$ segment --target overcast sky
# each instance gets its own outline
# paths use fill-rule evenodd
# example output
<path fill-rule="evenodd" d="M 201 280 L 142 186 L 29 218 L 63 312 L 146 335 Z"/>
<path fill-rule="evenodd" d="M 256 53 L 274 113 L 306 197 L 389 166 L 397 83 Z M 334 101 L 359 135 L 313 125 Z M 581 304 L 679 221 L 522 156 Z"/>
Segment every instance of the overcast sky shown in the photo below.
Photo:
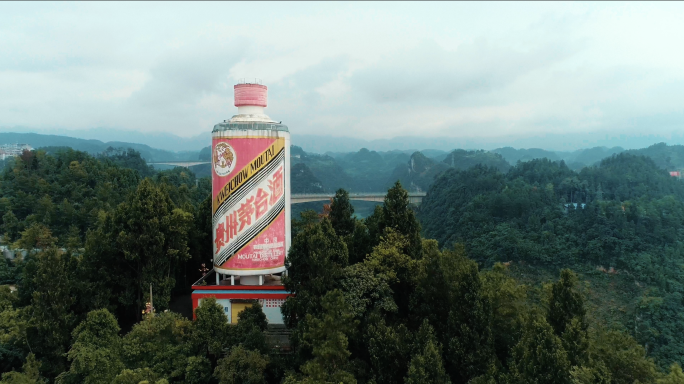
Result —
<path fill-rule="evenodd" d="M 463 3 L 361 3 L 230 3 L 130 3 L 14 3 L 0 2 L 0 126 L 4 132 L 16 127 L 31 130 L 106 128 L 147 132 L 167 131 L 186 138 L 210 131 L 214 124 L 235 114 L 232 86 L 240 79 L 260 78 L 269 88 L 268 114 L 300 134 L 327 134 L 369 139 L 413 135 L 478 139 L 565 134 L 628 134 L 683 135 L 684 118 L 684 3 L 584 3 L 529 2 Z"/>

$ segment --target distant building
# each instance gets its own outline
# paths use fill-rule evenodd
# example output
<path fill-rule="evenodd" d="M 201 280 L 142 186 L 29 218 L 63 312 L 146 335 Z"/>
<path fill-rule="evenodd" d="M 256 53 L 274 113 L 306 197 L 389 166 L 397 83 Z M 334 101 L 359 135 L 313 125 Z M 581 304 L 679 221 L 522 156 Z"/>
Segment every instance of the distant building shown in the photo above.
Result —
<path fill-rule="evenodd" d="M 565 204 L 564 205 L 564 213 L 568 213 L 568 209 L 571 205 L 575 210 L 579 209 L 583 209 L 587 206 L 586 205 L 585 203 L 567 203 Z"/>
<path fill-rule="evenodd" d="M 34 149 L 28 144 L 2 144 L 0 147 L 0 160 L 5 160 L 9 157 L 16 157 L 22 154 L 24 150 L 32 151 Z"/>

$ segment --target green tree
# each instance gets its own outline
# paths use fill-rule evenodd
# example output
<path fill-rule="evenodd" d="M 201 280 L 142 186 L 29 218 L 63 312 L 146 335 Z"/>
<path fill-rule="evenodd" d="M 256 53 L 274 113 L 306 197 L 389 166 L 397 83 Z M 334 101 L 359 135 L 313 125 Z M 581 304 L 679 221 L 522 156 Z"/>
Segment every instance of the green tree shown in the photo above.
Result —
<path fill-rule="evenodd" d="M 402 186 L 398 180 L 388 191 L 382 207 L 382 214 L 379 220 L 379 226 L 377 236 L 382 235 L 385 227 L 393 228 L 399 233 L 406 237 L 408 243 L 404 252 L 416 260 L 422 257 L 422 250 L 421 227 L 410 205 L 408 197 L 408 193 Z"/>
<path fill-rule="evenodd" d="M 587 364 L 589 361 L 589 346 L 590 342 L 586 323 L 582 321 L 579 317 L 575 317 L 567 327 L 561 338 L 563 346 L 568 355 L 568 358 L 571 366 L 581 366 Z"/>
<path fill-rule="evenodd" d="M 591 365 L 581 366 L 575 366 L 571 368 L 570 375 L 572 384 L 609 384 L 612 382 L 610 373 L 604 363 L 600 361 L 594 361 Z"/>
<path fill-rule="evenodd" d="M 179 263 L 189 258 L 187 241 L 193 219 L 191 214 L 175 207 L 168 194 L 163 189 L 156 186 L 148 179 L 144 179 L 126 202 L 119 205 L 114 213 L 100 218 L 98 229 L 89 233 L 86 243 L 86 261 L 95 272 L 95 279 L 110 286 L 111 295 L 124 305 L 129 315 L 140 319 L 151 283 L 154 291 L 154 302 L 158 311 L 168 307 L 171 291 L 175 284 L 174 271 Z M 105 274 L 100 271 L 106 266 L 108 272 Z"/>
<path fill-rule="evenodd" d="M 186 367 L 190 352 L 188 346 L 193 324 L 178 314 L 171 312 L 163 312 L 154 316 L 147 316 L 140 322 L 133 326 L 132 330 L 123 337 L 122 348 L 122 357 L 127 367 L 132 369 L 143 368 L 149 368 L 161 376 L 173 380 L 182 380 L 186 373 Z"/>
<path fill-rule="evenodd" d="M 211 378 L 211 362 L 207 358 L 199 356 L 189 356 L 185 372 L 185 384 L 205 384 L 210 382 Z"/>
<path fill-rule="evenodd" d="M 503 363 L 507 362 L 512 348 L 520 339 L 527 314 L 526 301 L 526 287 L 518 283 L 515 279 L 511 277 L 506 266 L 497 262 L 491 270 L 481 272 L 482 289 L 491 303 L 492 311 L 492 332 L 494 340 L 494 347 L 499 361 Z"/>
<path fill-rule="evenodd" d="M 418 276 L 419 281 L 412 299 L 413 318 L 425 318 L 435 326 L 438 339 L 444 340 L 446 368 L 453 382 L 465 382 L 485 373 L 495 358 L 494 341 L 492 330 L 492 307 L 489 296 L 485 290 L 476 263 L 466 258 L 464 248 L 460 246 L 442 253 L 430 246 L 431 252 L 425 253 Z"/>
<path fill-rule="evenodd" d="M 375 245 L 369 231 L 368 227 L 365 225 L 363 220 L 355 220 L 353 233 L 345 237 L 344 240 L 347 245 L 349 254 L 349 264 L 352 265 L 360 262 L 364 260 L 368 254 L 370 254 L 374 245 Z"/>
<path fill-rule="evenodd" d="M 265 371 L 269 361 L 267 357 L 256 351 L 245 349 L 240 345 L 233 348 L 228 356 L 219 360 L 218 364 L 214 373 L 214 377 L 218 379 L 220 384 L 266 384 Z"/>
<path fill-rule="evenodd" d="M 19 303 L 19 298 L 17 294 L 11 290 L 9 286 L 0 286 L 0 372 L 6 372 L 21 367 L 22 362 L 28 351 L 30 350 L 26 344 L 26 325 L 27 321 L 23 309 L 14 307 Z"/>
<path fill-rule="evenodd" d="M 29 317 L 27 332 L 27 339 L 33 350 L 42 362 L 42 370 L 47 377 L 55 377 L 66 369 L 68 365 L 65 356 L 71 344 L 71 334 L 79 319 L 75 312 L 79 294 L 79 284 L 77 276 L 78 259 L 70 254 L 64 253 L 53 246 L 34 256 L 38 267 L 34 275 L 26 278 L 33 279 L 33 289 L 31 305 L 25 308 Z"/>
<path fill-rule="evenodd" d="M 345 300 L 350 306 L 355 317 L 359 319 L 365 316 L 369 312 L 376 310 L 380 310 L 393 313 L 397 311 L 397 307 L 393 297 L 394 293 L 390 285 L 396 281 L 396 274 L 383 271 L 377 271 L 371 263 L 364 262 L 351 265 L 344 269 L 344 277 L 341 281 L 341 287 L 345 296 Z"/>
<path fill-rule="evenodd" d="M 18 231 L 19 225 L 19 221 L 12 211 L 8 210 L 3 216 L 2 230 L 5 242 L 9 242 L 16 238 Z"/>
<path fill-rule="evenodd" d="M 354 209 L 349 199 L 349 195 L 347 191 L 343 189 L 338 189 L 334 197 L 330 206 L 331 210 L 328 216 L 334 229 L 338 236 L 344 237 L 353 234 L 355 228 Z"/>
<path fill-rule="evenodd" d="M 266 316 L 263 311 L 261 304 L 255 300 L 252 305 L 247 307 L 238 314 L 238 324 L 242 324 L 251 327 L 256 327 L 260 331 L 264 331 L 267 329 L 268 323 Z"/>
<path fill-rule="evenodd" d="M 23 372 L 18 372 L 14 371 L 2 374 L 2 380 L 0 380 L 0 384 L 39 384 L 45 382 L 39 373 L 40 366 L 40 362 L 36 359 L 34 354 L 30 353 L 26 358 L 26 362 L 23 367 Z"/>
<path fill-rule="evenodd" d="M 71 363 L 69 370 L 59 375 L 55 381 L 59 384 L 81 383 L 90 384 L 95 384 L 111 382 L 124 367 L 121 358 L 121 340 L 118 334 L 120 330 L 115 317 L 105 309 L 88 312 L 86 319 L 78 325 L 73 332 L 74 342 L 66 357 Z"/>
<path fill-rule="evenodd" d="M 584 364 L 588 361 L 588 350 L 589 346 L 588 335 L 588 324 L 585 317 L 586 311 L 584 307 L 584 300 L 580 292 L 578 292 L 576 287 L 578 279 L 575 273 L 568 269 L 563 269 L 560 275 L 560 279 L 551 285 L 551 295 L 549 299 L 549 308 L 547 318 L 549 323 L 554 329 L 555 334 L 560 336 L 565 350 L 568 354 L 568 356 L 571 366 L 580 366 Z"/>
<path fill-rule="evenodd" d="M 310 209 L 300 212 L 300 219 L 294 218 L 292 220 L 291 231 L 291 235 L 292 239 L 295 239 L 299 233 L 315 225 L 321 221 L 319 214 L 315 211 Z"/>
<path fill-rule="evenodd" d="M 17 281 L 19 273 L 16 262 L 3 257 L 0 261 L 0 285 L 9 284 L 15 284 Z"/>
<path fill-rule="evenodd" d="M 34 223 L 21 233 L 20 238 L 12 245 L 16 248 L 23 249 L 30 251 L 34 249 L 42 250 L 55 245 L 57 240 L 52 234 L 49 228 L 43 224 L 39 223 Z"/>
<path fill-rule="evenodd" d="M 210 357 L 215 362 L 222 354 L 225 348 L 230 347 L 231 329 L 227 317 L 222 306 L 217 303 L 215 298 L 204 298 L 195 311 L 196 320 L 193 322 L 191 340 L 195 353 Z"/>
<path fill-rule="evenodd" d="M 263 354 L 268 354 L 269 350 L 264 333 L 268 326 L 268 322 L 259 302 L 255 300 L 252 304 L 243 310 L 238 314 L 238 322 L 237 326 L 232 328 L 234 336 L 231 345 L 242 345 L 244 348 L 257 351 Z"/>
<path fill-rule="evenodd" d="M 159 379 L 159 375 L 152 370 L 148 368 L 138 368 L 133 370 L 129 369 L 124 369 L 116 376 L 112 382 L 112 384 L 143 384 L 160 383 Z M 164 379 L 165 384 L 169 384 Z"/>
<path fill-rule="evenodd" d="M 569 371 L 570 367 L 566 352 L 563 348 L 560 338 L 554 334 L 553 329 L 542 316 L 532 316 L 522 338 L 512 351 L 512 360 L 510 366 L 512 383 L 556 384 L 569 383 Z"/>
<path fill-rule="evenodd" d="M 80 235 L 80 231 L 78 227 L 74 225 L 71 225 L 67 233 L 64 237 L 67 238 L 62 242 L 66 247 L 68 252 L 73 253 L 78 252 L 81 247 L 82 249 L 82 240 Z"/>
<path fill-rule="evenodd" d="M 411 337 L 413 336 L 404 324 L 388 325 L 385 320 L 376 313 L 371 314 L 365 334 L 365 347 L 367 348 L 374 381 L 381 384 L 397 383 L 402 381 L 406 375 L 411 356 Z"/>
<path fill-rule="evenodd" d="M 304 364 L 301 369 L 305 376 L 302 383 L 318 383 L 323 382 L 346 383 L 356 383 L 354 377 L 348 370 L 348 359 L 350 354 L 348 350 L 348 336 L 355 332 L 358 322 L 354 320 L 349 306 L 345 301 L 342 292 L 338 290 L 333 290 L 325 295 L 322 299 L 323 312 L 320 318 L 314 318 L 311 314 L 307 314 L 307 322 L 309 326 L 303 337 L 313 346 L 313 359 Z"/>
<path fill-rule="evenodd" d="M 286 289 L 296 296 L 288 298 L 281 308 L 285 324 L 292 329 L 291 343 L 302 358 L 308 358 L 309 348 L 299 349 L 304 327 L 298 324 L 306 319 L 307 315 L 317 316 L 322 312 L 321 298 L 336 287 L 343 276 L 343 269 L 347 266 L 348 258 L 347 248 L 343 241 L 336 235 L 329 220 L 325 217 L 320 223 L 307 227 L 294 238 L 286 263 L 288 274 L 283 280 Z"/>
<path fill-rule="evenodd" d="M 592 336 L 591 353 L 596 359 L 602 361 L 605 366 L 610 373 L 611 379 L 611 383 L 616 384 L 648 383 L 656 381 L 658 373 L 657 369 L 652 359 L 647 357 L 644 349 L 635 339 L 628 335 L 619 331 L 614 330 L 606 331 L 599 327 Z"/>
<path fill-rule="evenodd" d="M 404 382 L 408 384 L 435 383 L 449 383 L 450 381 L 443 367 L 443 361 L 441 351 L 441 346 L 436 340 L 433 329 L 425 319 L 418 332 L 416 339 L 418 346 L 418 350 L 414 352 L 413 356 L 410 363 L 407 376 Z"/>
<path fill-rule="evenodd" d="M 553 327 L 554 331 L 558 336 L 562 335 L 570 324 L 573 318 L 578 318 L 581 322 L 585 322 L 585 317 L 586 311 L 584 307 L 584 302 L 581 293 L 578 292 L 576 287 L 578 280 L 577 275 L 569 269 L 563 269 L 560 275 L 560 279 L 551 286 L 551 296 L 549 300 L 548 322 Z"/>
<path fill-rule="evenodd" d="M 657 384 L 684 384 L 684 372 L 682 372 L 682 369 L 678 364 L 674 363 L 670 368 L 668 375 L 661 379 L 657 379 Z"/>

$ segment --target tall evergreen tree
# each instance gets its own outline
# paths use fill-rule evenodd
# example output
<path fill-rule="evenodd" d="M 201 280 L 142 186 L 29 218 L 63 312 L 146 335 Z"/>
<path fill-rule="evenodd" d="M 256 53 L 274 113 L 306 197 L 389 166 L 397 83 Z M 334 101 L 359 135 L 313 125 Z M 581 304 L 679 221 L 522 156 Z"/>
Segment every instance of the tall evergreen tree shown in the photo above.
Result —
<path fill-rule="evenodd" d="M 42 370 L 45 376 L 54 378 L 68 367 L 65 356 L 71 344 L 71 333 L 79 320 L 75 312 L 78 303 L 79 287 L 76 276 L 78 259 L 72 255 L 64 253 L 55 247 L 51 247 L 36 255 L 36 260 L 38 267 L 34 275 L 26 278 L 32 278 L 34 289 L 31 305 L 27 308 L 30 314 L 27 331 L 27 337 L 29 344 L 42 362 Z"/>
<path fill-rule="evenodd" d="M 568 269 L 563 269 L 557 282 L 553 283 L 551 289 L 551 296 L 549 299 L 548 321 L 553 328 L 555 333 L 561 338 L 564 348 L 568 354 L 569 361 L 572 366 L 580 366 L 588 362 L 589 358 L 588 353 L 589 346 L 588 325 L 586 318 L 586 310 L 584 307 L 584 300 L 580 292 L 578 292 L 576 287 L 578 279 L 575 273 Z"/>
<path fill-rule="evenodd" d="M 405 252 L 413 258 L 419 260 L 422 256 L 422 240 L 420 235 L 421 227 L 410 205 L 407 191 L 402 186 L 398 180 L 391 189 L 389 189 L 385 198 L 380 217 L 378 219 L 378 226 L 376 236 L 381 236 L 384 232 L 384 228 L 392 228 L 407 238 L 408 242 Z"/>
<path fill-rule="evenodd" d="M 412 299 L 414 315 L 419 319 L 426 318 L 435 326 L 439 340 L 444 340 L 446 369 L 454 383 L 466 382 L 485 373 L 495 358 L 494 341 L 492 330 L 492 311 L 490 299 L 483 287 L 476 263 L 466 258 L 462 247 L 458 247 L 454 251 L 440 252 L 435 250 L 426 253 L 422 263 L 423 267 L 419 275 L 419 282 Z"/>
<path fill-rule="evenodd" d="M 313 359 L 304 364 L 301 369 L 305 376 L 301 383 L 313 384 L 325 382 L 351 384 L 357 383 L 354 377 L 349 371 L 348 360 L 350 354 L 348 350 L 348 337 L 355 332 L 358 322 L 354 320 L 349 305 L 345 302 L 344 297 L 339 290 L 334 290 L 327 293 L 322 299 L 323 313 L 319 318 L 315 318 L 310 314 L 306 315 L 309 328 L 303 337 L 313 346 Z"/>
<path fill-rule="evenodd" d="M 508 361 L 511 349 L 520 339 L 527 314 L 526 307 L 526 287 L 510 276 L 507 267 L 498 262 L 492 269 L 481 273 L 483 289 L 492 306 L 492 330 L 496 354 L 500 362 L 504 364 Z"/>
<path fill-rule="evenodd" d="M 443 367 L 443 361 L 441 351 L 441 346 L 436 339 L 433 329 L 426 319 L 421 326 L 416 336 L 415 341 L 416 346 L 409 367 L 408 374 L 404 382 L 407 384 L 412 384 L 431 383 L 446 384 L 450 382 L 449 378 Z"/>
<path fill-rule="evenodd" d="M 367 327 L 365 338 L 373 374 L 373 380 L 379 384 L 387 384 L 401 382 L 406 375 L 411 356 L 411 334 L 407 327 L 403 324 L 387 324 L 384 318 L 373 314 Z"/>
<path fill-rule="evenodd" d="M 549 303 L 548 321 L 558 336 L 562 335 L 570 324 L 573 318 L 578 318 L 583 324 L 586 320 L 585 317 L 586 311 L 584 307 L 584 301 L 581 294 L 577 290 L 576 286 L 578 281 L 577 275 L 572 271 L 568 269 L 563 269 L 560 274 L 560 279 L 552 285 Z"/>
<path fill-rule="evenodd" d="M 354 209 L 349 199 L 349 195 L 347 191 L 343 189 L 338 189 L 334 197 L 330 206 L 331 210 L 328 216 L 334 229 L 338 236 L 344 237 L 352 234 L 355 228 Z"/>
<path fill-rule="evenodd" d="M 542 316 L 535 316 L 530 319 L 529 323 L 521 340 L 514 348 L 512 354 L 510 382 L 518 384 L 563 384 L 570 382 L 569 372 L 570 366 L 566 352 L 563 348 L 560 338 L 554 334 L 553 329 Z"/>
<path fill-rule="evenodd" d="M 335 232 L 329 219 L 325 218 L 318 224 L 314 224 L 307 227 L 294 238 L 286 263 L 288 269 L 288 273 L 284 280 L 285 287 L 296 296 L 287 299 L 282 309 L 286 324 L 291 327 L 295 327 L 299 321 L 305 318 L 308 313 L 316 317 L 322 308 L 319 300 L 337 285 L 342 275 L 342 269 L 348 265 L 347 247 Z"/>

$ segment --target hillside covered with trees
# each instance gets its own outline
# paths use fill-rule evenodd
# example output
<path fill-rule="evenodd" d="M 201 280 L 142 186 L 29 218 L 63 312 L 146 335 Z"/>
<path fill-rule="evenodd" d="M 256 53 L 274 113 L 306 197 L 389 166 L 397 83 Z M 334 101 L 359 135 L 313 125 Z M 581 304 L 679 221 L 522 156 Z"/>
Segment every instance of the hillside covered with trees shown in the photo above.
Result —
<path fill-rule="evenodd" d="M 587 282 L 586 293 L 592 297 L 594 307 L 593 316 L 604 325 L 628 330 L 662 368 L 684 361 L 684 346 L 680 339 L 684 331 L 683 274 L 684 258 L 682 238 L 684 231 L 684 184 L 659 167 L 650 158 L 624 153 L 603 160 L 599 165 L 574 172 L 564 165 L 543 159 L 520 163 L 504 174 L 490 167 L 478 166 L 464 171 L 448 170 L 436 181 L 421 205 L 420 214 L 425 236 L 436 239 L 443 248 L 462 243 L 468 255 L 482 267 L 490 268 L 498 262 L 504 262 L 512 266 L 522 280 L 534 280 L 560 268 L 569 267 L 581 272 Z"/>
<path fill-rule="evenodd" d="M 417 215 L 399 181 L 388 190 L 384 202 L 366 219 L 358 218 L 345 190 L 338 190 L 327 212 L 304 211 L 293 223 L 293 238 L 284 285 L 297 296 L 286 301 L 281 311 L 291 334 L 289 351 L 273 345 L 267 335 L 268 325 L 258 303 L 240 313 L 238 325 L 229 325 L 222 307 L 212 300 L 204 300 L 192 320 L 167 309 L 201 274 L 202 263 L 208 264 L 211 256 L 209 181 L 180 168 L 142 176 L 146 171 L 134 151 L 118 151 L 96 157 L 78 151 L 27 152 L 4 169 L 1 176 L 3 242 L 29 253 L 0 263 L 0 353 L 1 383 L 401 383 L 681 383 L 681 250 L 684 186 L 648 159 L 623 153 L 578 173 L 548 160 L 523 161 L 505 172 L 479 165 L 463 170 L 448 168 L 431 187 Z M 156 315 L 144 314 L 150 282 L 154 288 Z M 301 177 L 314 180 L 302 165 Z"/>

